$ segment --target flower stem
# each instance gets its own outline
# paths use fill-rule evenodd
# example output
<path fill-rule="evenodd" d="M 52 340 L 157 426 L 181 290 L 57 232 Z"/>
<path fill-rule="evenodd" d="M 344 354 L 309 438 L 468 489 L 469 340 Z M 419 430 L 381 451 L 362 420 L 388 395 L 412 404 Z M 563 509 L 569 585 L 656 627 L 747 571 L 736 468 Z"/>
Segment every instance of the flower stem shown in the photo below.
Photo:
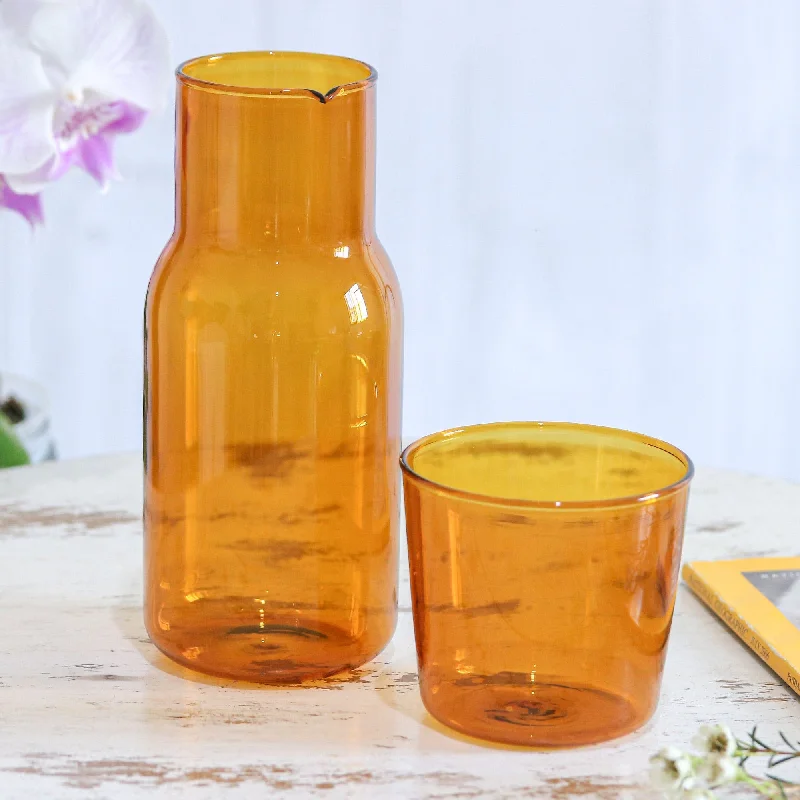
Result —
<path fill-rule="evenodd" d="M 744 783 L 758 791 L 763 796 L 771 798 L 780 798 L 782 795 L 780 788 L 774 781 L 760 781 L 749 775 L 744 769 L 740 769 L 740 773 L 735 782 Z"/>

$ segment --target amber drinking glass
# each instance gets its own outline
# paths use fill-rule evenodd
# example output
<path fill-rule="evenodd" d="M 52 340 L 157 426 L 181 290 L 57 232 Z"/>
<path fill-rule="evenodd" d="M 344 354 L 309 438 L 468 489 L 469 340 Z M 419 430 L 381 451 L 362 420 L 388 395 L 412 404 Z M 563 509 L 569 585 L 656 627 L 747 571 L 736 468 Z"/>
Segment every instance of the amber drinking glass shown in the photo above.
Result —
<path fill-rule="evenodd" d="M 174 233 L 156 267 L 149 288 L 145 318 L 146 351 L 145 618 L 150 637 L 164 653 L 188 667 L 221 676 L 263 682 L 294 682 L 326 676 L 367 661 L 388 643 L 396 622 L 398 482 L 402 318 L 398 281 L 374 230 L 375 73 L 368 65 L 350 59 L 320 55 L 263 52 L 220 55 L 189 61 L 177 73 L 176 220 Z"/>
<path fill-rule="evenodd" d="M 444 724 L 466 734 L 503 743 L 544 747 L 564 747 L 600 742 L 636 729 L 652 715 L 656 707 L 675 598 L 688 491 L 693 469 L 690 459 L 668 443 L 624 431 L 583 425 L 540 423 L 511 423 L 473 426 L 433 435 L 412 444 L 402 455 L 414 618 L 422 699 L 429 712 Z"/>

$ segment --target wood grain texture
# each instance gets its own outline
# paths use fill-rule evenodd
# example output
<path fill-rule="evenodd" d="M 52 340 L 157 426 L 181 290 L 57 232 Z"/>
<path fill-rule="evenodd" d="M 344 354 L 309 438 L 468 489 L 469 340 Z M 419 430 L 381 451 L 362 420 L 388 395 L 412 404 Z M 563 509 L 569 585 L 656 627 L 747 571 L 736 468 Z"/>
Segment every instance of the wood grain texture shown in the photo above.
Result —
<path fill-rule="evenodd" d="M 756 720 L 767 736 L 781 730 L 798 738 L 798 702 L 787 688 L 682 586 L 659 713 L 643 731 L 609 745 L 551 754 L 482 745 L 444 729 L 425 713 L 418 696 L 407 574 L 403 566 L 400 624 L 392 644 L 374 661 L 344 678 L 306 688 L 269 688 L 209 678 L 183 670 L 159 654 L 148 640 L 141 621 L 141 462 L 136 456 L 113 456 L 0 472 L 0 671 L 0 796 L 4 798 L 263 798 L 597 798 L 611 800 L 653 797 L 646 784 L 647 758 L 666 743 L 687 744 L 701 721 L 726 721 L 742 734 Z M 692 492 L 685 553 L 690 559 L 795 554 L 800 523 L 800 486 L 726 472 L 700 470 Z"/>

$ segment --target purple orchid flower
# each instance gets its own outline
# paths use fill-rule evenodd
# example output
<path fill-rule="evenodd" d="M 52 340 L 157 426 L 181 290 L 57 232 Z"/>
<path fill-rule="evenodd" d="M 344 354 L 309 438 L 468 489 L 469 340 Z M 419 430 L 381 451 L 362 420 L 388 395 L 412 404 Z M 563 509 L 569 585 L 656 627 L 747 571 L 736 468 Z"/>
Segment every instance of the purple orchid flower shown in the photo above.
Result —
<path fill-rule="evenodd" d="M 144 0 L 1 0 L 0 5 L 0 205 L 22 214 L 34 226 L 42 221 L 40 191 L 74 166 L 85 170 L 104 190 L 117 175 L 113 155 L 115 136 L 138 129 L 149 112 L 162 104 L 170 81 L 170 59 L 166 34 Z"/>
<path fill-rule="evenodd" d="M 17 212 L 25 218 L 29 224 L 33 227 L 43 222 L 43 214 L 41 202 L 41 198 L 39 194 L 16 194 L 5 182 L 1 175 L 0 178 L 0 207 L 5 207 Z"/>

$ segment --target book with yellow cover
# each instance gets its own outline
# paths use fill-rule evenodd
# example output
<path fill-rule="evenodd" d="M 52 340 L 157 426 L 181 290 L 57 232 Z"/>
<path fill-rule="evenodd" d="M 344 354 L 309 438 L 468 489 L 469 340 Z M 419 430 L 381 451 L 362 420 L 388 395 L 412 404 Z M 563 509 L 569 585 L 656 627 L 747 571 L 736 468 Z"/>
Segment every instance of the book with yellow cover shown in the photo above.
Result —
<path fill-rule="evenodd" d="M 740 560 L 687 563 L 683 569 L 683 578 L 696 594 L 759 656 L 798 694 L 800 694 L 800 557 L 788 558 L 760 558 Z"/>

